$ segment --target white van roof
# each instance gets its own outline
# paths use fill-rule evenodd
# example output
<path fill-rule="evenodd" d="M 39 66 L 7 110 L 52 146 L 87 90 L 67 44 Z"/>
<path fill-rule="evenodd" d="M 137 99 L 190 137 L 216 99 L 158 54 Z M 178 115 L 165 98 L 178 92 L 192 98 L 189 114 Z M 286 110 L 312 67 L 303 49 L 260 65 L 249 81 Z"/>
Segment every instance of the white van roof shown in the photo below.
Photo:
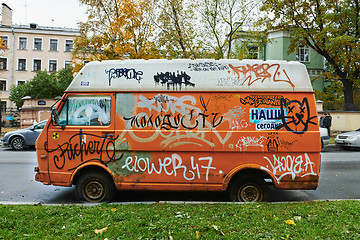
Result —
<path fill-rule="evenodd" d="M 166 60 L 162 59 L 155 59 L 151 60 L 113 60 L 98 62 L 90 62 L 80 71 L 66 90 L 68 92 L 84 92 L 125 91 L 129 91 L 133 92 L 142 91 L 266 91 L 270 92 L 277 91 L 313 91 L 306 67 L 299 62 L 250 60 L 225 59 L 221 60 L 205 59 L 190 60 L 186 59 Z"/>

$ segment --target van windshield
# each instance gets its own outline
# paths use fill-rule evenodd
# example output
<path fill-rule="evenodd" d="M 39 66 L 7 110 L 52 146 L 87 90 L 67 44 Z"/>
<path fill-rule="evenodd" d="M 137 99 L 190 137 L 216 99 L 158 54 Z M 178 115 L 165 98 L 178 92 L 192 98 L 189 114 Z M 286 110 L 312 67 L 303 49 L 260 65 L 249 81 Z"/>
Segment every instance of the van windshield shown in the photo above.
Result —
<path fill-rule="evenodd" d="M 105 126 L 110 124 L 111 96 L 100 96 L 89 95 L 85 96 L 69 96 L 69 97 L 60 112 L 59 117 L 59 126 L 72 125 L 76 125 L 101 126 L 99 125 Z"/>

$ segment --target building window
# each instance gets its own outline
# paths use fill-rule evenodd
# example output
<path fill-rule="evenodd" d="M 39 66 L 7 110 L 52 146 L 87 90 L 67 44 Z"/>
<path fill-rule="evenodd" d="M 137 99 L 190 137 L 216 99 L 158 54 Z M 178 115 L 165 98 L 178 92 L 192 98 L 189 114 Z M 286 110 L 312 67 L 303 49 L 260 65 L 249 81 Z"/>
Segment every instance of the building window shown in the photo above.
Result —
<path fill-rule="evenodd" d="M 42 50 L 42 39 L 40 38 L 34 38 L 34 50 Z"/>
<path fill-rule="evenodd" d="M 296 55 L 296 60 L 302 62 L 310 62 L 310 50 L 308 46 L 305 46 L 301 45 L 300 44 L 299 49 Z"/>
<path fill-rule="evenodd" d="M 8 37 L 6 36 L 0 36 L 3 42 L 2 45 L 4 46 L 8 46 Z"/>
<path fill-rule="evenodd" d="M 251 59 L 259 59 L 259 50 L 258 46 L 248 46 L 248 52 L 249 56 L 247 56 Z"/>
<path fill-rule="evenodd" d="M 25 71 L 26 69 L 26 59 L 18 59 L 18 71 Z"/>
<path fill-rule="evenodd" d="M 26 81 L 24 80 L 18 80 L 17 83 L 17 85 L 22 85 L 26 83 Z"/>
<path fill-rule="evenodd" d="M 57 60 L 49 60 L 49 72 L 52 72 L 57 71 Z"/>
<path fill-rule="evenodd" d="M 71 52 L 73 49 L 73 40 L 66 40 L 65 45 L 65 52 Z"/>
<path fill-rule="evenodd" d="M 7 70 L 7 58 L 0 58 L 0 70 Z"/>
<path fill-rule="evenodd" d="M 19 49 L 22 50 L 26 50 L 27 48 L 27 38 L 25 37 L 19 37 Z"/>
<path fill-rule="evenodd" d="M 72 63 L 72 62 L 67 60 L 66 62 L 65 60 L 65 68 L 70 68 Z"/>
<path fill-rule="evenodd" d="M 5 113 L 6 111 L 6 106 L 7 108 L 6 103 L 5 101 L 1 101 L 1 112 Z"/>
<path fill-rule="evenodd" d="M 56 39 L 50 39 L 50 51 L 58 51 L 58 40 Z"/>
<path fill-rule="evenodd" d="M 41 70 L 41 60 L 37 59 L 34 59 L 33 62 L 33 71 L 36 72 Z"/>
<path fill-rule="evenodd" d="M 6 80 L 0 80 L 0 91 L 6 91 L 6 87 L 7 83 L 6 85 Z"/>

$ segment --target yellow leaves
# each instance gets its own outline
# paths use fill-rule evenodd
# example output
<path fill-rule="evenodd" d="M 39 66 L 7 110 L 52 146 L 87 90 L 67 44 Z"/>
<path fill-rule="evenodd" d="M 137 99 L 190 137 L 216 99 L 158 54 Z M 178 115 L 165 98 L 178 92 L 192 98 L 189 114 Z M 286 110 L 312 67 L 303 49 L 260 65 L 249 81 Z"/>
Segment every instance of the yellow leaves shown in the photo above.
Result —
<path fill-rule="evenodd" d="M 118 210 L 116 208 L 112 208 L 111 211 L 112 212 L 114 212 Z"/>
<path fill-rule="evenodd" d="M 107 229 L 109 228 L 105 227 L 101 229 L 96 229 L 93 231 L 97 234 L 102 234 L 102 233 L 107 231 Z"/>
<path fill-rule="evenodd" d="M 196 239 L 199 239 L 200 238 L 199 231 L 196 231 Z"/>
<path fill-rule="evenodd" d="M 287 223 L 287 224 L 296 226 L 295 222 L 292 220 L 286 220 L 285 223 Z"/>
<path fill-rule="evenodd" d="M 87 4 L 93 9 L 91 13 L 93 17 L 90 16 L 87 22 L 82 25 L 89 25 L 89 28 L 81 28 L 81 34 L 77 39 L 77 44 L 75 44 L 73 59 L 79 62 L 75 61 L 76 67 L 75 67 L 77 73 L 81 68 L 83 60 L 98 60 L 121 59 L 128 58 L 133 59 L 138 58 L 147 59 L 160 57 L 160 53 L 153 40 L 154 32 L 154 24 L 150 24 L 153 17 L 153 13 L 155 5 L 153 1 L 133 0 L 117 0 L 103 6 L 96 3 L 99 1 L 91 1 Z"/>
<path fill-rule="evenodd" d="M 290 235 L 291 234 L 287 234 L 285 238 L 283 237 L 280 238 L 282 239 L 286 239 L 284 240 L 289 239 Z"/>
<path fill-rule="evenodd" d="M 287 224 L 296 226 L 296 225 L 295 221 L 301 221 L 302 217 L 300 216 L 294 216 L 293 220 L 291 219 L 286 220 L 285 223 L 287 223 Z"/>

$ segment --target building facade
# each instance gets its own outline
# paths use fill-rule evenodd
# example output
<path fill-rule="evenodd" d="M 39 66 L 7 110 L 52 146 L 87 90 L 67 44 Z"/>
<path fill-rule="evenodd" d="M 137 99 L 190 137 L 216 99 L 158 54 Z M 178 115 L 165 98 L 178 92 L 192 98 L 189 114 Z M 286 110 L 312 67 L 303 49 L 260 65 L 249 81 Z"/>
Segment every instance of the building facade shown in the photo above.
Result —
<path fill-rule="evenodd" d="M 317 90 L 323 91 L 326 83 L 325 83 L 323 78 L 319 77 L 320 74 L 324 72 L 325 64 L 324 57 L 320 55 L 308 46 L 299 46 L 298 51 L 290 53 L 288 51 L 290 44 L 291 33 L 287 31 L 282 31 L 281 30 L 268 32 L 266 35 L 266 40 L 260 38 L 252 37 L 247 31 L 240 31 L 236 32 L 235 43 L 237 49 L 241 49 L 241 47 L 246 48 L 248 53 L 244 56 L 247 58 L 267 60 L 275 60 L 298 61 L 304 64 L 307 68 L 314 89 Z"/>
<path fill-rule="evenodd" d="M 323 91 L 325 86 L 324 79 L 318 76 L 324 72 L 325 64 L 325 58 L 308 46 L 300 46 L 297 52 L 288 53 L 288 49 L 290 44 L 290 32 L 284 31 L 273 31 L 268 33 L 268 41 L 265 47 L 265 56 L 264 54 L 266 60 L 279 60 L 294 61 L 298 61 L 304 64 L 307 68 L 309 76 L 312 81 L 313 88 L 317 90 Z"/>
<path fill-rule="evenodd" d="M 0 28 L 0 36 L 6 49 L 0 52 L 0 94 L 2 117 L 2 122 L 11 120 L 17 113 L 15 104 L 9 101 L 10 89 L 15 86 L 22 84 L 32 79 L 38 70 L 45 70 L 49 72 L 53 72 L 71 66 L 72 53 L 73 45 L 75 37 L 79 35 L 79 29 L 48 27 L 37 26 L 37 24 L 21 25 L 16 25 L 12 23 L 12 11 L 10 7 L 2 3 L 2 20 Z"/>

